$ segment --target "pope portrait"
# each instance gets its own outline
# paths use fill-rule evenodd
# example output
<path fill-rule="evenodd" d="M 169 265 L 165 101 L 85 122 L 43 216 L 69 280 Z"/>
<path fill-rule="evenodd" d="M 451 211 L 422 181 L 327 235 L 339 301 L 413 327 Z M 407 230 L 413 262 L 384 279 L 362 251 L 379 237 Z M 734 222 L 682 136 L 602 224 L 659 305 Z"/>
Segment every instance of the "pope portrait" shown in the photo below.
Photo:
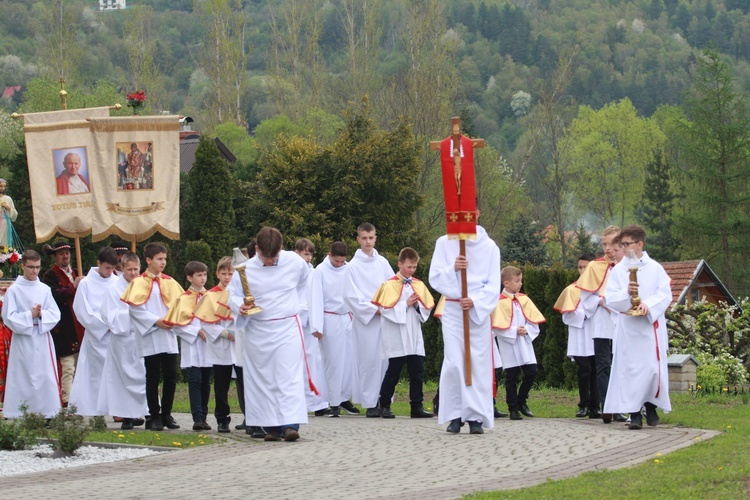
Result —
<path fill-rule="evenodd" d="M 57 177 L 57 194 L 61 195 L 81 193 L 86 193 L 90 191 L 88 182 L 84 176 L 79 173 L 81 166 L 81 159 L 80 155 L 74 152 L 68 152 L 63 159 L 63 171 Z"/>

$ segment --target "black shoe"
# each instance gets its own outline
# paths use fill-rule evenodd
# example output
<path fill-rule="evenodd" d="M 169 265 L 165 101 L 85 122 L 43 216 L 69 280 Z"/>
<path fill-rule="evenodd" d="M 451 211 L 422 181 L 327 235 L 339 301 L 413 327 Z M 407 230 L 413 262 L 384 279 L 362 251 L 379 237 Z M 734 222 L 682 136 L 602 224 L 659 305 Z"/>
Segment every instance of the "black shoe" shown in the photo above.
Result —
<path fill-rule="evenodd" d="M 331 414 L 331 409 L 329 408 L 324 408 L 326 409 L 316 410 L 314 413 L 315 416 L 323 416 Z"/>
<path fill-rule="evenodd" d="M 395 419 L 396 415 L 392 412 L 390 407 L 382 407 L 380 411 L 380 416 L 385 419 Z"/>
<path fill-rule="evenodd" d="M 614 420 L 618 422 L 623 422 L 623 423 L 628 421 L 628 416 L 625 415 L 621 413 L 618 413 L 613 415 Z"/>
<path fill-rule="evenodd" d="M 193 431 L 202 432 L 203 430 L 203 422 L 201 421 L 196 421 L 193 426 L 192 429 Z"/>
<path fill-rule="evenodd" d="M 339 406 L 344 409 L 347 413 L 354 415 L 355 414 L 360 414 L 360 410 L 350 401 L 349 400 L 341 402 Z"/>
<path fill-rule="evenodd" d="M 251 438 L 259 439 L 264 438 L 267 434 L 267 433 L 263 427 L 255 426 L 248 426 L 249 433 L 251 436 Z M 246 432 L 247 434 L 247 429 Z"/>
<path fill-rule="evenodd" d="M 380 407 L 376 406 L 377 407 L 367 408 L 366 413 L 366 417 L 369 418 L 377 418 L 381 417 L 381 411 Z"/>
<path fill-rule="evenodd" d="M 470 434 L 483 434 L 484 432 L 481 423 L 477 421 L 469 421 Z"/>
<path fill-rule="evenodd" d="M 222 423 L 218 423 L 217 428 L 218 433 L 230 433 L 229 422 L 220 422 Z"/>
<path fill-rule="evenodd" d="M 530 410 L 527 404 L 523 404 L 522 406 L 521 404 L 520 412 L 525 416 L 530 417 L 534 417 L 534 415 Z"/>
<path fill-rule="evenodd" d="M 167 415 L 162 417 L 164 427 L 171 430 L 178 429 L 180 428 L 180 426 L 171 415 Z"/>
<path fill-rule="evenodd" d="M 591 419 L 597 419 L 602 418 L 602 414 L 598 409 L 594 408 L 590 409 L 589 408 L 589 413 L 588 418 Z"/>
<path fill-rule="evenodd" d="M 457 418 L 452 420 L 446 429 L 447 432 L 456 434 L 460 432 L 460 429 L 462 425 L 461 418 Z"/>
<path fill-rule="evenodd" d="M 576 412 L 575 417 L 579 418 L 583 418 L 589 416 L 589 409 L 586 407 L 579 407 L 578 411 Z M 596 417 L 591 417 L 594 418 Z"/>
<path fill-rule="evenodd" d="M 338 406 L 332 406 L 331 409 L 331 411 L 329 415 L 329 418 L 339 418 L 340 416 L 340 407 Z"/>
<path fill-rule="evenodd" d="M 134 426 L 133 419 L 127 418 L 122 418 L 121 430 L 130 430 L 134 429 Z"/>
<path fill-rule="evenodd" d="M 602 413 L 602 419 L 604 424 L 609 424 L 612 422 L 613 416 L 611 413 Z"/>
<path fill-rule="evenodd" d="M 235 429 L 238 430 L 246 430 L 247 428 L 247 427 L 245 423 L 243 419 L 243 422 L 240 424 L 235 425 Z"/>
<path fill-rule="evenodd" d="M 146 423 L 148 429 L 156 432 L 161 431 L 164 429 L 164 425 L 161 418 L 159 417 L 153 417 L 150 421 L 150 425 L 148 420 Z"/>
<path fill-rule="evenodd" d="M 656 411 L 656 406 L 651 403 L 645 403 L 646 417 L 646 424 L 653 427 L 658 425 L 660 420 L 658 415 Z"/>
<path fill-rule="evenodd" d="M 203 430 L 208 431 L 212 430 L 212 427 L 208 424 L 206 420 L 203 420 L 202 424 L 203 426 Z M 227 424 L 228 426 L 228 421 Z"/>
<path fill-rule="evenodd" d="M 518 410 L 510 410 L 510 420 L 522 420 L 523 418 Z"/>
<path fill-rule="evenodd" d="M 433 418 L 434 415 L 430 412 L 424 409 L 424 408 L 421 404 L 417 406 L 412 406 L 410 416 L 412 418 Z"/>
<path fill-rule="evenodd" d="M 506 418 L 510 415 L 507 413 L 502 412 L 496 408 L 493 408 L 494 412 L 494 417 L 495 419 L 500 418 Z"/>
<path fill-rule="evenodd" d="M 640 412 L 636 412 L 638 413 L 631 413 L 631 421 L 629 425 L 629 429 L 637 430 L 642 428 L 642 416 Z"/>

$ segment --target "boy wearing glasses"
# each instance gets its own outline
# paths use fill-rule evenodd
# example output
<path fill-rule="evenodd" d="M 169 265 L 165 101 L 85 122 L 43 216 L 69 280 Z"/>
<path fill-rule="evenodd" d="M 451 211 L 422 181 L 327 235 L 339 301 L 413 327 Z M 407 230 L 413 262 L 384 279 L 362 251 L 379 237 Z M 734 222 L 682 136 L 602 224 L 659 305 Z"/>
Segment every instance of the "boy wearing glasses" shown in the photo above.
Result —
<path fill-rule="evenodd" d="M 624 227 L 620 233 L 620 245 L 626 255 L 614 268 L 606 286 L 606 307 L 620 314 L 615 328 L 612 371 L 604 409 L 605 413 L 629 413 L 631 418 L 630 429 L 642 429 L 641 407 L 645 406 L 647 425 L 656 426 L 659 422 L 656 407 L 666 412 L 671 410 L 668 385 L 667 350 L 668 342 L 665 313 L 672 300 L 670 280 L 662 266 L 650 258 L 644 250 L 646 234 L 642 226 L 632 225 Z M 640 298 L 640 304 L 633 308 L 631 299 L 636 293 Z M 636 268 L 637 280 L 631 281 L 631 268 Z"/>
<path fill-rule="evenodd" d="M 20 406 L 26 403 L 29 412 L 39 413 L 48 418 L 54 417 L 61 407 L 61 394 L 58 379 L 56 354 L 50 331 L 60 320 L 60 312 L 49 287 L 38 279 L 41 266 L 41 257 L 35 250 L 27 250 L 22 254 L 21 263 L 23 275 L 17 277 L 13 285 L 9 287 L 3 300 L 2 315 L 3 323 L 14 332 L 10 348 L 7 381 L 3 412 L 5 418 L 16 418 L 22 416 Z"/>

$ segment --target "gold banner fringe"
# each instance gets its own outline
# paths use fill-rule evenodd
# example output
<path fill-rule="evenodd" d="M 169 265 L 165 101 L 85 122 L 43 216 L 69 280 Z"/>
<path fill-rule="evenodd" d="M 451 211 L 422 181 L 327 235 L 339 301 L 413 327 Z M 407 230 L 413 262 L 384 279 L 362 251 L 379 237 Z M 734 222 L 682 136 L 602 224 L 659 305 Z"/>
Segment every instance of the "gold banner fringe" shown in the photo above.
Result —
<path fill-rule="evenodd" d="M 54 226 L 56 227 L 50 232 L 41 236 L 37 236 L 36 241 L 38 243 L 43 243 L 50 240 L 58 233 L 68 238 L 73 238 L 78 237 L 80 238 L 85 237 L 91 234 L 91 228 L 83 232 L 71 232 L 63 229 L 58 226 Z"/>
<path fill-rule="evenodd" d="M 179 131 L 180 127 L 179 122 L 175 121 L 174 123 L 161 123 L 157 122 L 147 123 L 140 122 L 122 123 L 101 123 L 92 121 L 91 126 L 92 132 L 132 132 L 155 131 Z"/>
<path fill-rule="evenodd" d="M 34 133 L 81 128 L 89 128 L 91 124 L 87 121 L 75 121 L 71 122 L 60 122 L 51 124 L 29 125 L 24 125 L 24 133 Z"/>
<path fill-rule="evenodd" d="M 172 240 L 180 240 L 180 233 L 170 231 L 164 228 L 159 224 L 157 224 L 149 230 L 135 235 L 123 231 L 114 225 L 109 228 L 104 232 L 94 235 L 92 233 L 92 242 L 96 242 L 101 241 L 113 235 L 116 235 L 125 240 L 132 241 L 133 235 L 139 243 L 151 237 L 157 232 Z"/>

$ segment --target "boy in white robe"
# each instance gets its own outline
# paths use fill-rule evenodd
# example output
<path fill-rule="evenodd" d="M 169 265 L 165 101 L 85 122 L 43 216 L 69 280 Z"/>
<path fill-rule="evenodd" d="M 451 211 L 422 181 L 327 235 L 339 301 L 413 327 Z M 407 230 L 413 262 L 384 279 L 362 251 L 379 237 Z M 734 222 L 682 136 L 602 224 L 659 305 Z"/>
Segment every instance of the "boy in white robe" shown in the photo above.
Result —
<path fill-rule="evenodd" d="M 532 342 L 538 337 L 540 331 L 539 324 L 546 321 L 528 296 L 521 293 L 523 275 L 521 269 L 507 265 L 502 271 L 501 278 L 504 288 L 492 317 L 493 332 L 499 340 L 498 345 L 505 373 L 506 402 L 509 408 L 511 420 L 522 420 L 522 415 L 534 417 L 527 404 L 528 396 L 538 372 L 537 362 Z M 523 371 L 523 380 L 519 389 L 518 378 Z"/>
<path fill-rule="evenodd" d="M 137 352 L 135 333 L 129 314 L 129 306 L 120 299 L 129 283 L 138 277 L 140 270 L 140 258 L 134 253 L 126 251 L 121 258 L 121 271 L 115 282 L 104 293 L 104 297 L 100 307 L 100 314 L 103 322 L 107 324 L 111 335 L 103 370 L 98 399 L 97 413 L 103 415 L 116 415 L 122 418 L 121 430 L 130 430 L 144 423 L 141 417 L 147 413 L 146 384 L 146 371 L 143 358 Z"/>
<path fill-rule="evenodd" d="M 282 251 L 283 237 L 277 229 L 264 226 L 256 237 L 256 256 L 245 262 L 244 273 L 256 304 L 262 311 L 247 315 L 253 307 L 244 303 L 245 294 L 241 282 L 239 272 L 235 273 L 228 288 L 230 293 L 230 307 L 236 319 L 237 329 L 243 337 L 243 367 L 246 407 L 246 425 L 264 427 L 267 433 L 264 439 L 268 441 L 296 441 L 299 437 L 299 423 L 307 423 L 304 370 L 305 366 L 302 333 L 299 318 L 301 303 L 297 294 L 298 287 L 304 284 L 310 272 L 304 260 L 294 252 Z"/>
<path fill-rule="evenodd" d="M 2 321 L 13 333 L 9 356 L 3 416 L 7 418 L 14 418 L 22 416 L 20 405 L 28 405 L 28 411 L 42 414 L 47 418 L 53 418 L 61 408 L 61 389 L 58 381 L 57 362 L 54 346 L 50 331 L 60 321 L 60 311 L 52 296 L 50 288 L 38 279 L 41 266 L 41 257 L 35 250 L 26 250 L 21 257 L 22 276 L 18 276 L 5 294 L 2 311 Z"/>
<path fill-rule="evenodd" d="M 655 408 L 660 407 L 665 413 L 671 410 L 669 395 L 667 357 L 668 340 L 665 315 L 672 299 L 670 279 L 660 264 L 650 258 L 644 250 L 646 234 L 642 226 L 632 225 L 624 227 L 620 233 L 620 245 L 628 255 L 616 265 L 608 281 L 605 294 L 607 307 L 620 313 L 615 332 L 612 371 L 604 409 L 604 413 L 629 413 L 631 418 L 630 429 L 640 429 L 642 425 L 641 407 L 645 406 L 647 425 L 658 426 L 659 418 Z M 635 309 L 636 314 L 625 314 L 632 309 L 631 298 L 635 293 L 640 297 L 640 303 Z M 637 281 L 631 281 L 629 268 L 637 268 Z"/>
<path fill-rule="evenodd" d="M 226 289 L 234 272 L 230 257 L 222 257 L 217 264 L 216 275 L 220 283 L 207 291 L 196 308 L 194 316 L 200 323 L 200 328 L 206 335 L 205 355 L 206 362 L 211 364 L 214 378 L 215 415 L 218 433 L 230 433 L 229 425 L 231 421 L 228 395 L 235 360 L 234 341 L 234 320 L 228 306 L 229 293 Z"/>
<path fill-rule="evenodd" d="M 190 408 L 193 421 L 193 431 L 204 431 L 211 430 L 211 426 L 207 423 L 208 403 L 210 397 L 211 377 L 213 364 L 208 362 L 206 358 L 206 334 L 201 328 L 201 321 L 193 316 L 200 301 L 206 292 L 204 286 L 207 280 L 207 265 L 197 261 L 189 261 L 185 267 L 185 274 L 190 286 L 172 305 L 164 321 L 180 338 L 181 355 L 179 367 L 187 371 Z"/>
<path fill-rule="evenodd" d="M 585 317 L 589 319 L 594 341 L 594 349 L 597 390 L 602 408 L 606 400 L 607 389 L 611 372 L 614 319 L 612 312 L 606 307 L 604 295 L 607 281 L 617 261 L 618 251 L 618 246 L 615 242 L 619 236 L 620 228 L 616 226 L 611 225 L 604 229 L 601 242 L 604 253 L 604 257 L 591 261 L 577 281 L 576 285 L 581 291 L 580 298 Z M 617 421 L 625 421 L 626 417 L 619 415 L 614 415 L 604 412 L 602 416 L 604 424 L 610 424 L 614 417 Z"/>
<path fill-rule="evenodd" d="M 364 223 L 357 228 L 359 248 L 345 269 L 347 278 L 344 288 L 344 300 L 353 316 L 352 335 L 355 354 L 355 380 L 357 384 L 354 388 L 353 401 L 367 408 L 366 417 L 380 417 L 380 410 L 378 406 L 380 388 L 388 363 L 379 356 L 381 338 L 379 309 L 371 303 L 372 298 L 382 283 L 395 275 L 387 260 L 379 254 L 374 247 L 377 240 L 376 229 L 371 223 Z"/>
<path fill-rule="evenodd" d="M 579 402 L 576 417 L 595 419 L 601 418 L 598 390 L 596 384 L 596 374 L 593 335 L 590 319 L 587 319 L 580 300 L 581 292 L 574 282 L 563 290 L 552 309 L 562 313 L 562 322 L 568 326 L 568 335 L 567 354 L 578 366 L 577 374 L 579 394 Z M 579 257 L 577 261 L 579 276 L 583 273 L 587 266 L 595 257 L 591 254 L 584 254 Z"/>
<path fill-rule="evenodd" d="M 352 395 L 353 377 L 352 316 L 343 298 L 343 290 L 347 278 L 346 274 L 348 247 L 341 241 L 333 243 L 327 257 L 316 267 L 311 279 L 311 287 L 309 299 L 309 310 L 312 335 L 319 344 L 323 364 L 325 381 L 331 406 L 330 417 L 335 418 L 339 417 L 341 407 L 348 407 L 352 403 L 348 400 Z M 319 417 L 326 412 L 316 412 Z"/>
<path fill-rule="evenodd" d="M 149 417 L 146 422 L 146 428 L 155 431 L 161 431 L 165 427 L 176 430 L 180 427 L 171 415 L 176 386 L 178 363 L 178 350 L 176 334 L 164 320 L 171 306 L 185 291 L 174 279 L 162 273 L 167 261 L 167 249 L 159 243 L 151 242 L 144 247 L 144 254 L 147 266 L 147 271 L 129 283 L 121 299 L 130 306 L 129 311 L 135 335 L 139 355 L 144 358 L 146 370 L 146 389 Z M 159 399 L 159 381 L 163 381 L 162 395 Z"/>
<path fill-rule="evenodd" d="M 78 414 L 85 416 L 101 415 L 98 411 L 98 399 L 103 370 L 110 340 L 109 326 L 101 319 L 100 308 L 107 289 L 118 279 L 114 272 L 119 260 L 115 250 L 109 247 L 104 247 L 98 252 L 97 267 L 92 268 L 84 279 L 79 283 L 73 303 L 73 310 L 78 321 L 85 329 L 76 371 L 72 386 L 69 404 L 75 406 Z"/>
<path fill-rule="evenodd" d="M 470 432 L 481 435 L 483 427 L 491 429 L 494 425 L 493 396 L 492 383 L 493 377 L 491 313 L 496 308 L 500 291 L 500 250 L 481 226 L 477 226 L 476 240 L 466 240 L 466 257 L 459 256 L 459 241 L 442 236 L 437 240 L 430 267 L 429 280 L 432 287 L 444 296 L 441 300 L 443 307 L 441 318 L 444 343 L 444 356 L 440 377 L 438 420 L 440 424 L 450 422 L 446 431 L 459 434 L 462 423 L 469 422 Z M 463 310 L 469 311 L 470 325 L 470 345 L 472 386 L 465 385 Z M 461 269 L 467 269 L 468 298 L 463 299 L 461 291 Z"/>
<path fill-rule="evenodd" d="M 310 390 L 306 391 L 307 408 L 309 412 L 313 412 L 317 417 L 330 414 L 327 389 L 319 339 L 314 337 L 310 321 L 309 305 L 314 271 L 314 267 L 311 262 L 315 249 L 314 245 L 308 238 L 299 238 L 295 244 L 295 251 L 307 264 L 310 274 L 305 284 L 298 289 L 298 293 L 301 303 L 300 320 L 304 335 L 304 346 L 308 365 L 310 377 L 314 380 L 319 393 L 317 395 Z"/>
<path fill-rule="evenodd" d="M 381 416 L 386 419 L 395 418 L 395 414 L 391 410 L 391 401 L 405 363 L 409 374 L 410 392 L 411 418 L 432 418 L 433 414 L 423 408 L 423 385 L 425 352 L 421 326 L 428 318 L 434 305 L 434 300 L 424 283 L 414 277 L 420 257 L 414 249 L 407 247 L 400 251 L 398 261 L 399 271 L 396 276 L 382 284 L 371 301 L 380 308 L 381 320 L 381 352 L 384 359 L 388 359 L 388 366 L 380 391 L 380 400 Z"/>

